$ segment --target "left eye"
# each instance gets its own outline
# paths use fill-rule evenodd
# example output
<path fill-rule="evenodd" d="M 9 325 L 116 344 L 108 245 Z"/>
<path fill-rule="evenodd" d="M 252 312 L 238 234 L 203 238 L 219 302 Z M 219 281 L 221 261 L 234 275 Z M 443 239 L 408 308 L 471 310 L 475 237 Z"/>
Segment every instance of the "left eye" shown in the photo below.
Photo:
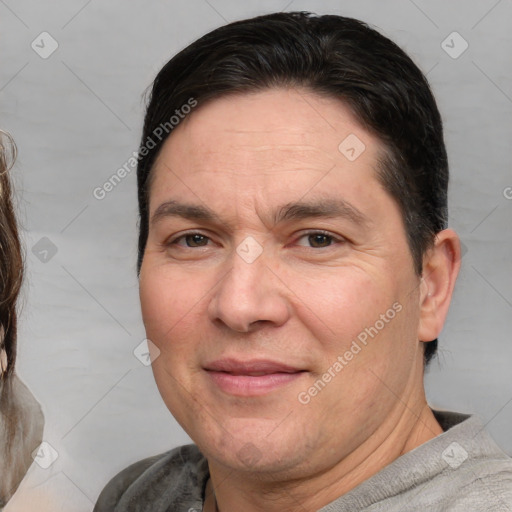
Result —
<path fill-rule="evenodd" d="M 323 248 L 331 246 L 335 241 L 340 241 L 333 236 L 327 233 L 321 232 L 312 232 L 304 234 L 298 240 L 306 239 L 306 240 L 310 247 L 317 248 Z M 299 243 L 298 243 L 298 245 L 304 245 Z"/>
<path fill-rule="evenodd" d="M 186 247 L 192 248 L 195 247 L 202 247 L 208 245 L 209 237 L 199 233 L 190 233 L 181 236 L 175 239 L 172 243 L 178 245 L 184 245 L 178 242 L 184 242 Z"/>

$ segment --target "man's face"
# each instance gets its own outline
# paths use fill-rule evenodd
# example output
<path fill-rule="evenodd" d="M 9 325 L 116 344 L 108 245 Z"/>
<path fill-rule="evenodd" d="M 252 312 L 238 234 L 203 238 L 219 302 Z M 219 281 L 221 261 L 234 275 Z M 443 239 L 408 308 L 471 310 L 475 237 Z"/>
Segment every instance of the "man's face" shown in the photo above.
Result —
<path fill-rule="evenodd" d="M 365 443 L 368 450 L 378 450 L 377 431 L 392 425 L 421 386 L 421 345 L 418 341 L 419 291 L 400 211 L 376 178 L 377 158 L 382 145 L 360 126 L 343 103 L 302 90 L 275 90 L 216 99 L 193 112 L 167 140 L 155 164 L 150 191 L 150 230 L 140 275 L 140 295 L 147 337 L 161 350 L 153 365 L 156 382 L 168 408 L 209 460 L 234 469 L 294 475 L 317 472 L 334 464 Z"/>

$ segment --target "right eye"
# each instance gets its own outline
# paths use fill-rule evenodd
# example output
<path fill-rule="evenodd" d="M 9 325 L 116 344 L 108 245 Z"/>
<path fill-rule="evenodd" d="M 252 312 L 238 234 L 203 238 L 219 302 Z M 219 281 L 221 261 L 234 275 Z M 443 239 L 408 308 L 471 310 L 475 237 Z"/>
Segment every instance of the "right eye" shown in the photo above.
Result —
<path fill-rule="evenodd" d="M 192 232 L 190 233 L 186 233 L 179 236 L 173 240 L 169 241 L 166 245 L 177 245 L 181 247 L 190 248 L 201 247 L 205 247 L 210 239 L 207 236 L 197 232 Z"/>

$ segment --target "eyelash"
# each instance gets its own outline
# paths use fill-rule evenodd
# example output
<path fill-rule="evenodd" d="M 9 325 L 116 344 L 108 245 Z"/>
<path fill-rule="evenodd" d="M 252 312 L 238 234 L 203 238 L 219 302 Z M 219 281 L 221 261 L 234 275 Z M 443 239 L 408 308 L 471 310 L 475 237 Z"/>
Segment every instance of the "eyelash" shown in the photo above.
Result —
<path fill-rule="evenodd" d="M 326 231 L 320 230 L 311 230 L 302 233 L 301 236 L 296 239 L 296 241 L 308 236 L 315 235 L 321 235 L 329 238 L 331 242 L 330 244 L 324 247 L 317 248 L 315 247 L 307 247 L 310 249 L 326 249 L 332 246 L 335 242 L 342 243 L 346 241 L 342 237 L 338 237 Z M 210 240 L 212 239 L 208 236 L 198 231 L 193 231 L 184 233 L 173 239 L 165 243 L 165 246 L 179 245 L 178 242 L 190 236 L 198 235 L 207 239 Z M 180 246 L 186 249 L 191 249 L 205 247 L 205 246 L 190 247 L 186 246 Z"/>

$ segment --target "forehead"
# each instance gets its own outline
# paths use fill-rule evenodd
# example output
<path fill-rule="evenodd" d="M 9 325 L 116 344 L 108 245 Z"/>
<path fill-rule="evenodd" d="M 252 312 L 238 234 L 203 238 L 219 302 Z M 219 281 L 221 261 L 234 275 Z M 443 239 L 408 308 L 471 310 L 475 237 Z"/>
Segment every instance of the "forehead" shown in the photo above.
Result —
<path fill-rule="evenodd" d="M 172 142 L 179 134 L 180 144 L 184 141 L 194 143 L 196 148 L 213 151 L 235 145 L 247 150 L 257 148 L 261 151 L 277 147 L 283 151 L 290 148 L 299 156 L 304 156 L 319 157 L 314 153 L 332 154 L 349 135 L 358 135 L 362 142 L 367 142 L 371 145 L 380 146 L 379 141 L 364 130 L 348 106 L 338 99 L 319 95 L 306 89 L 292 88 L 287 89 L 278 88 L 242 94 L 231 94 L 212 100 L 198 107 L 175 128 L 165 145 L 178 146 Z"/>
<path fill-rule="evenodd" d="M 285 192 L 297 199 L 313 190 L 321 196 L 332 190 L 367 196 L 371 187 L 380 187 L 375 176 L 378 158 L 383 149 L 380 141 L 363 129 L 347 106 L 337 99 L 322 96 L 303 89 L 272 89 L 255 93 L 231 95 L 219 98 L 200 106 L 181 122 L 165 143 L 154 166 L 150 196 L 150 210 L 155 208 L 153 198 L 170 192 L 172 182 L 172 192 L 189 196 L 209 185 L 207 200 L 204 196 L 198 199 L 214 202 L 220 191 L 230 190 L 239 197 L 263 196 L 270 202 L 274 198 L 278 202 Z"/>

